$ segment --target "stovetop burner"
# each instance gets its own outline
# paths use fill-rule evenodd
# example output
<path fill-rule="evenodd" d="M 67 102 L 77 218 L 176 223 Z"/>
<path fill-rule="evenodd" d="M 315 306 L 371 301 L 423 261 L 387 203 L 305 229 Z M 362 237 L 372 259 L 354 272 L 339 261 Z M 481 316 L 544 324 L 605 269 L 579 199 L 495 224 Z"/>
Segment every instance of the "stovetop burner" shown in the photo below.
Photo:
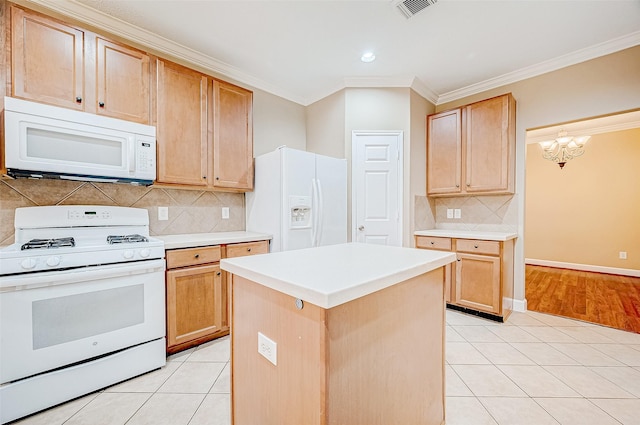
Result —
<path fill-rule="evenodd" d="M 33 239 L 29 241 L 21 246 L 21 250 L 48 248 L 71 247 L 75 247 L 75 241 L 73 237 L 64 237 L 66 238 L 44 239 Z"/>
<path fill-rule="evenodd" d="M 144 236 L 137 234 L 133 234 L 129 235 L 113 235 L 107 236 L 107 242 L 110 244 L 127 243 L 148 242 L 148 238 Z"/>

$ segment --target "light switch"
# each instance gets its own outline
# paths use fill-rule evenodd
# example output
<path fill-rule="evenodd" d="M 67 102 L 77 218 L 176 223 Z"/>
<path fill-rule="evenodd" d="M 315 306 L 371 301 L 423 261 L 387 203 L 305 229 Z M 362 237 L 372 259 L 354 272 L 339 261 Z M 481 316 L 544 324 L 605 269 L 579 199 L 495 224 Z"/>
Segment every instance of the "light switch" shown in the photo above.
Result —
<path fill-rule="evenodd" d="M 454 209 L 454 218 L 456 219 L 460 219 L 461 217 L 461 209 Z"/>
<path fill-rule="evenodd" d="M 229 207 L 222 207 L 222 212 L 221 210 L 222 218 L 223 219 L 229 219 Z"/>
<path fill-rule="evenodd" d="M 450 219 L 454 218 L 454 214 L 453 209 L 449 209 L 448 207 L 447 211 L 447 215 L 446 215 L 448 219 Z"/>

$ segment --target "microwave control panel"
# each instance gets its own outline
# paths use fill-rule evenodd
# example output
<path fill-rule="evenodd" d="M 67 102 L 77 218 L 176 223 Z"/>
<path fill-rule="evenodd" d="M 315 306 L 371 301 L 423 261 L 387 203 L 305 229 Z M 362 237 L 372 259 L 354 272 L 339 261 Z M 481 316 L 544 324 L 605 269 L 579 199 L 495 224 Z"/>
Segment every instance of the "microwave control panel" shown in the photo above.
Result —
<path fill-rule="evenodd" d="M 138 171 L 143 172 L 147 172 L 151 171 L 155 172 L 156 164 L 156 158 L 155 141 L 142 140 L 138 139 L 136 144 L 137 148 L 136 156 L 137 160 L 136 167 Z"/>

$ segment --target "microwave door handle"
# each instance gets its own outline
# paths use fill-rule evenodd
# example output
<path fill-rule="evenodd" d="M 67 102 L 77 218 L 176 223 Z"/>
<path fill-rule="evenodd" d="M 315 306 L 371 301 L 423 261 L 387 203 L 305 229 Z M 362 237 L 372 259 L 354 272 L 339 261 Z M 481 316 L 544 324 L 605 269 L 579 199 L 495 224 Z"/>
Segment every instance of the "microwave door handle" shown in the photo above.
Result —
<path fill-rule="evenodd" d="M 128 160 L 128 165 L 129 171 L 132 175 L 135 171 L 135 140 L 133 136 L 129 136 L 128 139 L 128 147 L 129 151 Z"/>

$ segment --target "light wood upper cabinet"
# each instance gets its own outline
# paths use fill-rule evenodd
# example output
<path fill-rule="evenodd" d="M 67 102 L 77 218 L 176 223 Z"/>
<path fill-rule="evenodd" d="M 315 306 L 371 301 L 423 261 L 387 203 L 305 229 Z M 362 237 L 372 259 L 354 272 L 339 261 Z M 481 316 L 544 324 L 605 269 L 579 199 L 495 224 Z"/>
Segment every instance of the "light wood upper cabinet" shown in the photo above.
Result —
<path fill-rule="evenodd" d="M 207 156 L 208 150 L 207 116 L 208 98 L 208 80 L 205 75 L 176 64 L 158 59 L 157 66 L 158 79 L 157 100 L 157 152 L 158 158 L 157 183 L 164 183 L 207 187 L 208 166 Z"/>
<path fill-rule="evenodd" d="M 427 182 L 429 195 L 444 193 L 461 193 L 460 184 L 462 165 L 461 109 L 456 109 L 429 116 L 427 120 L 427 131 L 429 143 L 427 145 L 427 169 L 428 175 Z"/>
<path fill-rule="evenodd" d="M 213 186 L 219 188 L 249 190 L 253 189 L 253 144 L 252 121 L 252 92 L 221 81 L 214 80 L 212 85 L 213 95 L 213 173 L 214 177 Z"/>
<path fill-rule="evenodd" d="M 149 123 L 150 113 L 149 89 L 150 79 L 150 59 L 148 55 L 140 51 L 97 37 L 96 41 L 97 89 L 97 114 L 144 123 Z"/>
<path fill-rule="evenodd" d="M 39 14 L 11 6 L 12 25 L 11 38 L 12 60 L 12 96 L 82 111 L 148 124 L 150 119 L 150 81 L 149 56 L 143 52 L 97 36 L 93 33 Z"/>
<path fill-rule="evenodd" d="M 230 84 L 215 80 L 190 69 L 162 60 L 158 60 L 157 120 L 158 158 L 158 183 L 184 187 L 195 187 L 236 191 L 252 190 L 253 184 L 252 92 Z"/>
<path fill-rule="evenodd" d="M 35 14 L 31 14 L 19 8 L 11 7 L 12 96 L 78 110 L 84 110 L 84 32 L 54 20 Z"/>
<path fill-rule="evenodd" d="M 515 101 L 510 93 L 499 97 L 482 101 L 453 110 L 427 116 L 427 191 L 429 196 L 445 196 L 485 194 L 514 194 L 515 164 Z"/>

